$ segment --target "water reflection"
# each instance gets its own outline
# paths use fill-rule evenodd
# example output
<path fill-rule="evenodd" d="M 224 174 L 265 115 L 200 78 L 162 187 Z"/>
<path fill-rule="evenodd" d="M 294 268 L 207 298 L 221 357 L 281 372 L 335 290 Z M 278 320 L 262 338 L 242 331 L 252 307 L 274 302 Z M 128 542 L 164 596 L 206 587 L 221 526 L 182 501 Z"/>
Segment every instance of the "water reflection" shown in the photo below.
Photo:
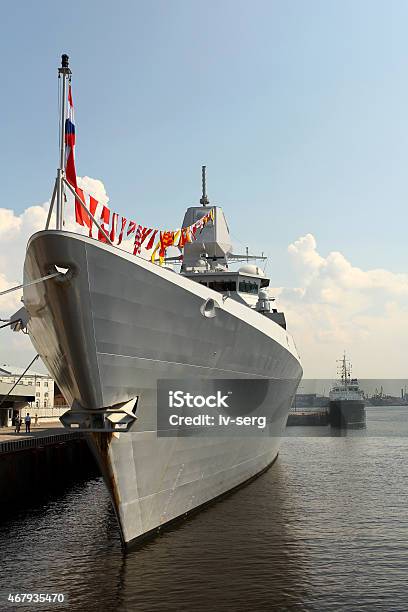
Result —
<path fill-rule="evenodd" d="M 154 542 L 125 556 L 122 567 L 123 595 L 121 602 L 123 609 L 162 610 L 165 601 L 165 609 L 178 610 L 241 610 L 244 602 L 250 598 L 252 609 L 270 610 L 272 605 L 280 609 L 289 609 L 303 598 L 307 598 L 310 581 L 305 574 L 305 562 L 307 551 L 302 542 L 296 541 L 296 536 L 292 528 L 295 521 L 297 491 L 290 488 L 283 467 L 277 463 L 272 469 L 250 485 L 208 508 L 191 520 L 161 536 L 159 542 Z M 158 598 L 159 592 L 164 599 Z"/>

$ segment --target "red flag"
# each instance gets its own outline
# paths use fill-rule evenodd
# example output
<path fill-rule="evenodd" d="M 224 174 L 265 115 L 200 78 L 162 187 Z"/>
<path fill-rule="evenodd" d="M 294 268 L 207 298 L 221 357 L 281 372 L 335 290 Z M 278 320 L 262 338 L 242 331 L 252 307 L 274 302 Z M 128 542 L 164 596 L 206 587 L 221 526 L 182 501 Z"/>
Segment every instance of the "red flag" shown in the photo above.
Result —
<path fill-rule="evenodd" d="M 111 227 L 110 238 L 111 242 L 114 242 L 116 233 L 118 218 L 118 213 L 113 213 L 112 218 Z"/>
<path fill-rule="evenodd" d="M 75 200 L 76 222 L 82 226 L 86 226 L 91 229 L 92 223 L 91 219 L 87 213 L 77 200 Z M 78 195 L 81 199 L 84 204 L 86 204 L 86 202 L 83 190 L 76 186 L 76 191 Z"/>
<path fill-rule="evenodd" d="M 156 235 L 158 232 L 157 228 L 156 230 L 153 231 L 153 234 L 152 234 L 146 247 L 146 250 L 150 250 L 153 247 Z"/>
<path fill-rule="evenodd" d="M 96 215 L 96 210 L 98 205 L 98 201 L 94 198 L 91 195 L 90 197 L 90 204 L 89 206 L 90 212 L 93 216 L 94 218 Z M 92 218 L 91 220 L 91 226 L 89 230 L 89 237 L 92 237 L 92 233 L 93 225 Z"/>
<path fill-rule="evenodd" d="M 179 249 L 182 249 L 186 243 L 191 243 L 192 241 L 190 232 L 188 227 L 184 228 L 182 228 L 178 245 Z"/>
<path fill-rule="evenodd" d="M 127 236 L 129 236 L 133 233 L 135 232 L 136 226 L 136 222 L 130 220 L 129 222 L 129 226 L 127 232 Z"/>
<path fill-rule="evenodd" d="M 141 244 L 142 246 L 144 242 L 148 236 L 153 230 L 150 228 L 146 228 L 145 226 L 142 230 L 141 240 Z"/>
<path fill-rule="evenodd" d="M 72 91 L 71 86 L 71 85 L 69 85 L 68 92 L 68 100 L 70 107 L 74 108 L 73 107 Z"/>
<path fill-rule="evenodd" d="M 127 219 L 123 217 L 122 217 L 120 234 L 119 237 L 118 241 L 118 245 L 121 244 L 123 238 L 124 230 L 126 225 Z"/>
<path fill-rule="evenodd" d="M 135 238 L 133 255 L 134 254 L 140 254 L 141 252 L 141 247 L 143 243 L 147 237 L 152 231 L 152 229 L 150 228 L 143 227 L 140 225 L 138 225 Z"/>
<path fill-rule="evenodd" d="M 175 243 L 174 242 L 174 233 L 175 232 L 171 231 L 160 232 L 160 245 L 159 256 L 161 264 L 165 257 L 167 248 Z"/>
<path fill-rule="evenodd" d="M 105 233 L 109 235 L 109 227 L 106 227 L 106 224 L 109 224 L 110 216 L 110 209 L 105 206 L 104 205 L 102 211 L 101 215 L 100 224 Z M 98 233 L 98 240 L 102 242 L 107 242 L 107 240 L 103 233 L 99 230 Z"/>
<path fill-rule="evenodd" d="M 136 229 L 134 245 L 133 254 L 135 255 L 138 253 L 140 245 L 141 233 L 142 226 L 139 224 Z"/>

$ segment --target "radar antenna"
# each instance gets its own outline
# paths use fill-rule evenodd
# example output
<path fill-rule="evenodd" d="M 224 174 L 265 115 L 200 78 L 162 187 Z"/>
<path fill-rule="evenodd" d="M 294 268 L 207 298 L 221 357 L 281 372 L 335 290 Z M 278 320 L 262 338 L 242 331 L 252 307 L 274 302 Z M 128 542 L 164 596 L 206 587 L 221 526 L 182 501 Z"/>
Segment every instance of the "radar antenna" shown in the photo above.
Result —
<path fill-rule="evenodd" d="M 206 192 L 206 166 L 202 166 L 202 196 L 200 199 L 200 205 L 201 203 L 204 207 L 209 205 L 209 201 Z"/>

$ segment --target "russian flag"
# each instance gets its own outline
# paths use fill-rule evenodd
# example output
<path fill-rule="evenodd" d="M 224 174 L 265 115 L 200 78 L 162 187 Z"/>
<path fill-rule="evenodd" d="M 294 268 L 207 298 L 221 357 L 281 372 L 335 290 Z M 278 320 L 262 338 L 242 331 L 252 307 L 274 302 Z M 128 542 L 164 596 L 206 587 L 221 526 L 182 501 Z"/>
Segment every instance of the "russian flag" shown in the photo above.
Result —
<path fill-rule="evenodd" d="M 76 189 L 77 187 L 77 182 L 74 156 L 75 138 L 74 109 L 72 98 L 71 84 L 69 85 L 68 92 L 68 110 L 65 122 L 65 168 L 66 178 L 71 185 Z"/>
<path fill-rule="evenodd" d="M 74 152 L 75 144 L 75 134 L 74 109 L 71 86 L 69 83 L 68 92 L 68 101 L 67 116 L 65 122 L 65 175 L 67 180 L 75 189 L 75 190 L 85 204 L 84 194 L 82 190 L 78 188 L 77 181 Z M 91 219 L 79 203 L 75 199 L 75 208 L 76 222 L 82 226 L 86 226 L 91 230 L 92 224 Z"/>

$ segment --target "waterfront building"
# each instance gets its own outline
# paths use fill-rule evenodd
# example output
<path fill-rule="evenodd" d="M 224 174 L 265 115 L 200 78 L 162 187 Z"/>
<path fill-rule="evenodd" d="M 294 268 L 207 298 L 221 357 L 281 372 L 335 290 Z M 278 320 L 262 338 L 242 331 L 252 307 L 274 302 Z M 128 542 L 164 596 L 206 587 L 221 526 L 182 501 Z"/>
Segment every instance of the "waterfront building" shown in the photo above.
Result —
<path fill-rule="evenodd" d="M 10 393 L 12 385 L 6 382 L 0 381 L 0 427 L 9 427 L 13 425 L 15 417 L 23 414 L 31 409 L 31 405 L 35 397 L 35 388 L 33 384 L 17 384 Z"/>
<path fill-rule="evenodd" d="M 34 389 L 34 398 L 28 404 L 28 410 L 34 417 L 36 413 L 38 417 L 43 423 L 49 420 L 57 420 L 67 408 L 66 404 L 59 401 L 57 406 L 55 406 L 54 398 L 55 394 L 55 384 L 53 379 L 49 374 L 41 372 L 30 370 L 21 379 L 18 384 L 18 389 L 23 389 L 27 386 L 27 395 L 31 395 Z M 12 365 L 4 364 L 0 364 L 0 383 L 3 383 L 3 388 L 6 389 L 16 383 L 24 372 L 24 368 Z"/>

